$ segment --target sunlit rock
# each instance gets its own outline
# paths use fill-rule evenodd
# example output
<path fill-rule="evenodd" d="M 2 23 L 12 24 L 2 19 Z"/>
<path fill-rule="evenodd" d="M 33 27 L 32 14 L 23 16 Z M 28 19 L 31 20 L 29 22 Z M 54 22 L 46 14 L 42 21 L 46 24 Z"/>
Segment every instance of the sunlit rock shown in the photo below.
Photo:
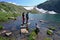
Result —
<path fill-rule="evenodd" d="M 10 36 L 12 33 L 13 32 L 9 32 L 5 33 L 7 35 L 5 36 Z"/>
<path fill-rule="evenodd" d="M 2 33 L 6 33 L 8 31 L 4 30 L 3 29 Z"/>
<path fill-rule="evenodd" d="M 16 18 L 14 17 L 10 17 L 7 19 L 11 19 L 16 20 Z"/>
<path fill-rule="evenodd" d="M 21 33 L 28 33 L 28 30 L 25 29 L 21 29 Z"/>

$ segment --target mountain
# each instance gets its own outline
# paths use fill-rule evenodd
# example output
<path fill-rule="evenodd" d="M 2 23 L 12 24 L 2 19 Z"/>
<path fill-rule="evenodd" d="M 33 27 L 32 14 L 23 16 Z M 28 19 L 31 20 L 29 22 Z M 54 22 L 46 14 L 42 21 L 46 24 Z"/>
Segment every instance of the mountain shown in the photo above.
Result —
<path fill-rule="evenodd" d="M 36 8 L 36 6 L 25 6 L 24 8 L 31 13 L 39 13 L 39 12 Z"/>
<path fill-rule="evenodd" d="M 60 13 L 60 0 L 49 0 L 41 4 L 37 5 L 37 8 L 41 9 L 41 8 L 45 10 L 52 11 L 59 13 Z"/>
<path fill-rule="evenodd" d="M 39 13 L 39 12 L 36 8 L 35 6 L 32 10 L 29 11 L 32 13 Z"/>
<path fill-rule="evenodd" d="M 14 5 L 14 4 L 6 2 L 0 2 L 0 12 L 11 13 L 21 13 L 26 11 L 23 6 Z"/>
<path fill-rule="evenodd" d="M 21 13 L 26 12 L 26 10 L 23 6 L 19 6 L 15 4 L 6 2 L 0 2 L 0 22 L 5 22 L 9 20 L 9 19 L 16 20 L 16 17 L 21 15 Z"/>

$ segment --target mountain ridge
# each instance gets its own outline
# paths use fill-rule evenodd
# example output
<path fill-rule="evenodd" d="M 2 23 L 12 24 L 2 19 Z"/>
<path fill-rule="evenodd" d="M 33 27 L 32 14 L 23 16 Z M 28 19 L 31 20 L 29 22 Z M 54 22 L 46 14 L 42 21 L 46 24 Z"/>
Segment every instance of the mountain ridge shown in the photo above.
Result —
<path fill-rule="evenodd" d="M 56 11 L 54 12 L 60 13 L 60 0 L 49 0 L 41 4 L 37 5 L 37 8 L 41 9 L 39 8 L 41 8 L 45 10 L 52 11 Z"/>
<path fill-rule="evenodd" d="M 0 2 L 0 11 L 2 12 L 13 13 L 21 13 L 26 11 L 23 6 L 18 6 L 11 3 L 5 2 Z"/>

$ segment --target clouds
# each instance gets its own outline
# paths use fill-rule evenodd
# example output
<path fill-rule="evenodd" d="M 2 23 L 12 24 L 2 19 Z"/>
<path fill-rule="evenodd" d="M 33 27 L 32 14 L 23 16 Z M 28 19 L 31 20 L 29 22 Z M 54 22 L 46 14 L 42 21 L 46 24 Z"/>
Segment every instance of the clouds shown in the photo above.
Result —
<path fill-rule="evenodd" d="M 10 3 L 17 5 L 18 4 L 11 2 L 7 2 Z"/>
<path fill-rule="evenodd" d="M 21 5 L 16 3 L 11 2 L 7 2 L 10 3 L 11 3 L 15 5 Z"/>
<path fill-rule="evenodd" d="M 11 2 L 14 4 L 25 6 L 35 6 L 46 1 L 47 0 L 0 0 L 0 1 Z"/>

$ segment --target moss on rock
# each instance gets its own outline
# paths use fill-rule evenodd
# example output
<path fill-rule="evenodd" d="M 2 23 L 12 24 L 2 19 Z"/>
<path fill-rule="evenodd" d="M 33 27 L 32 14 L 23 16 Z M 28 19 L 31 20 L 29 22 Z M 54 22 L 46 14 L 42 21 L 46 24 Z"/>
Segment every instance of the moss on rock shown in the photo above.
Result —
<path fill-rule="evenodd" d="M 47 30 L 47 34 L 49 35 L 52 35 L 53 33 L 53 31 L 51 30 Z"/>

